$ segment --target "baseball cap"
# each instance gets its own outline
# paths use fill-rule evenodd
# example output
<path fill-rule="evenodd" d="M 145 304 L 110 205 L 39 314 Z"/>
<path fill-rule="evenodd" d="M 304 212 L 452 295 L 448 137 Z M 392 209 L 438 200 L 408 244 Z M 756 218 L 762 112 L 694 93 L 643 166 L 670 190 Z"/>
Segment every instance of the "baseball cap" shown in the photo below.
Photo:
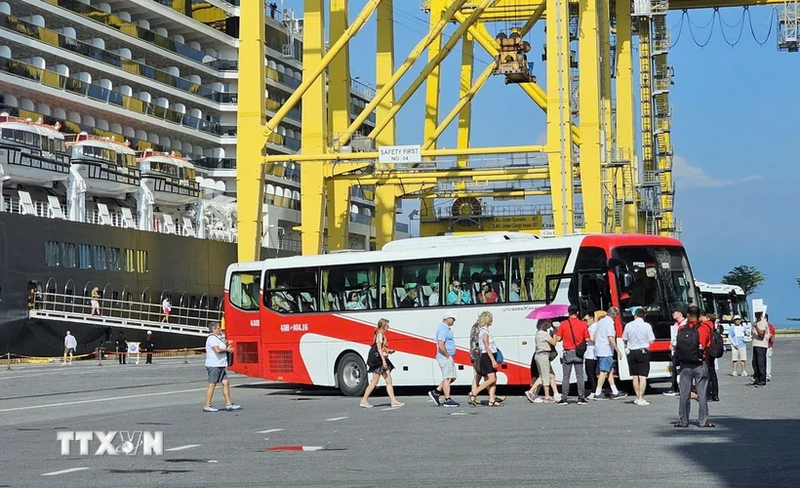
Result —
<path fill-rule="evenodd" d="M 152 333 L 153 332 L 149 330 L 145 333 L 148 335 L 151 335 Z"/>
<path fill-rule="evenodd" d="M 741 317 L 739 315 L 735 315 L 733 318 L 733 320 L 741 320 Z"/>
<path fill-rule="evenodd" d="M 448 311 L 443 314 L 442 320 L 445 320 L 449 318 L 457 319 L 457 315 L 456 313 L 452 311 Z"/>

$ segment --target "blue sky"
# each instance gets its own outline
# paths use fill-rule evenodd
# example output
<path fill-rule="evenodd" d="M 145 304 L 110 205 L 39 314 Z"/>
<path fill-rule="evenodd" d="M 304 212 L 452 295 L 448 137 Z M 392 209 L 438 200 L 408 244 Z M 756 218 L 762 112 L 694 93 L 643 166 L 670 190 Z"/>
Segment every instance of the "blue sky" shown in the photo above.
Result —
<path fill-rule="evenodd" d="M 745 17 L 741 8 L 722 9 L 715 17 L 712 10 L 692 10 L 685 16 L 680 12 L 671 12 L 668 19 L 674 45 L 668 57 L 675 71 L 671 100 L 673 111 L 674 176 L 676 181 L 676 216 L 683 222 L 681 238 L 687 249 L 697 279 L 715 284 L 729 270 L 740 263 L 758 267 L 769 279 L 752 298 L 764 298 L 775 325 L 791 324 L 786 317 L 800 317 L 796 298 L 800 292 L 794 280 L 800 273 L 794 251 L 798 238 L 797 217 L 793 216 L 800 200 L 796 188 L 800 179 L 800 137 L 798 133 L 800 53 L 779 52 L 776 45 L 775 13 L 771 7 L 753 7 Z M 473 101 L 472 146 L 535 144 L 544 142 L 545 115 L 519 88 L 493 77 Z M 395 0 L 396 64 L 400 63 L 427 30 L 427 15 L 420 11 L 418 0 Z M 351 45 L 351 66 L 355 76 L 374 82 L 374 53 L 375 25 L 374 16 Z M 398 141 L 401 145 L 421 142 L 424 96 L 423 87 L 398 114 Z M 459 46 L 444 63 L 441 94 L 442 118 L 458 100 Z M 542 25 L 537 25 L 527 38 L 533 47 L 529 56 L 541 85 L 546 89 L 544 66 L 540 58 L 543 41 Z M 398 96 L 410 84 L 425 62 L 425 55 L 399 84 Z M 476 45 L 475 66 L 476 76 L 490 61 L 489 55 Z M 450 128 L 440 139 L 440 147 L 455 147 L 455 132 Z M 302 16 L 302 0 L 286 1 L 284 6 L 295 8 L 297 17 Z M 363 5 L 365 0 L 351 0 L 351 18 Z M 489 25 L 490 34 L 508 28 L 508 24 Z"/>

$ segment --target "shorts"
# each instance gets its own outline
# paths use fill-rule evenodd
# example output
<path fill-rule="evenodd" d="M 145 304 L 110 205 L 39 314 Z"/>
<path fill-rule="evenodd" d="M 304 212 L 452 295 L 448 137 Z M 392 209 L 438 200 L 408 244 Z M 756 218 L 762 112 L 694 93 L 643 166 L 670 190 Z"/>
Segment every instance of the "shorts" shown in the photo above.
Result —
<path fill-rule="evenodd" d="M 542 353 L 536 353 L 534 357 L 535 362 L 539 373 L 539 377 L 542 379 L 542 383 L 549 385 L 549 373 L 551 369 L 549 358 L 549 351 Z"/>
<path fill-rule="evenodd" d="M 613 367 L 613 356 L 609 356 L 607 357 L 597 357 L 598 366 L 598 370 L 601 372 L 611 373 L 610 372 Z"/>
<path fill-rule="evenodd" d="M 639 376 L 648 377 L 650 370 L 650 362 L 648 349 L 636 349 L 635 350 L 631 350 L 627 357 L 628 359 L 628 363 L 631 376 Z"/>
<path fill-rule="evenodd" d="M 92 308 L 99 308 L 100 306 L 99 301 L 97 300 L 91 300 L 91 304 Z"/>
<path fill-rule="evenodd" d="M 479 369 L 478 373 L 482 375 L 487 375 L 491 373 L 496 373 L 497 371 L 492 365 L 492 363 L 488 353 L 482 353 L 479 360 Z M 496 359 L 496 352 L 495 354 L 494 354 Z"/>
<path fill-rule="evenodd" d="M 73 348 L 65 347 L 64 352 L 65 355 L 69 354 L 73 354 L 75 351 L 75 349 Z"/>
<path fill-rule="evenodd" d="M 443 380 L 448 378 L 453 379 L 457 378 L 456 368 L 452 356 L 448 358 L 441 356 L 437 355 L 437 361 L 439 365 L 442 372 Z"/>
<path fill-rule="evenodd" d="M 747 361 L 747 346 L 737 348 L 731 347 L 732 360 L 733 362 L 738 361 Z"/>
<path fill-rule="evenodd" d="M 206 367 L 208 374 L 208 384 L 215 384 L 220 383 L 227 379 L 226 367 Z"/>

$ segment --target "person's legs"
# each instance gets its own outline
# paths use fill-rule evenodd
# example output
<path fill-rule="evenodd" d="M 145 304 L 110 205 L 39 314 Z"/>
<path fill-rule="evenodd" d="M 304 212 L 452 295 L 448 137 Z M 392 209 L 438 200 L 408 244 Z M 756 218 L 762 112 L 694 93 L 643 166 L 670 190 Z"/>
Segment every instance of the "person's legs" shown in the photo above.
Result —
<path fill-rule="evenodd" d="M 568 400 L 570 388 L 570 382 L 573 364 L 570 361 L 571 357 L 567 356 L 569 352 L 565 352 L 562 361 L 562 402 L 567 402 Z"/>
<path fill-rule="evenodd" d="M 226 379 L 222 380 L 223 390 L 223 395 L 225 399 L 226 403 L 226 406 L 234 404 L 233 403 L 230 394 L 230 386 L 229 381 L 226 377 Z"/>
<path fill-rule="evenodd" d="M 699 426 L 703 427 L 709 424 L 708 418 L 709 414 L 708 409 L 708 385 L 709 379 L 708 372 L 709 364 L 703 364 L 703 365 L 695 369 L 694 377 L 697 382 L 697 390 L 699 406 Z"/>
<path fill-rule="evenodd" d="M 400 406 L 404 405 L 403 403 L 398 401 L 395 395 L 393 388 L 391 373 L 390 371 L 386 371 L 382 375 L 385 381 L 387 393 L 390 399 L 390 404 L 393 406 Z"/>
<path fill-rule="evenodd" d="M 378 373 L 373 373 L 373 377 L 371 381 L 367 387 L 361 400 L 361 404 L 368 404 L 368 399 L 370 395 L 377 385 L 379 381 L 381 375 Z"/>
<path fill-rule="evenodd" d="M 216 383 L 209 383 L 207 388 L 206 395 L 206 401 L 205 405 L 207 406 L 211 406 L 214 392 L 215 391 Z"/>
<path fill-rule="evenodd" d="M 694 369 L 687 367 L 681 367 L 679 387 L 680 391 L 679 406 L 679 424 L 683 426 L 688 426 L 689 422 L 689 417 L 691 408 L 690 404 L 691 400 L 691 390 L 693 379 Z"/>
<path fill-rule="evenodd" d="M 576 357 L 575 370 L 576 374 L 577 390 L 579 400 L 585 399 L 585 386 L 584 367 L 583 360 Z"/>

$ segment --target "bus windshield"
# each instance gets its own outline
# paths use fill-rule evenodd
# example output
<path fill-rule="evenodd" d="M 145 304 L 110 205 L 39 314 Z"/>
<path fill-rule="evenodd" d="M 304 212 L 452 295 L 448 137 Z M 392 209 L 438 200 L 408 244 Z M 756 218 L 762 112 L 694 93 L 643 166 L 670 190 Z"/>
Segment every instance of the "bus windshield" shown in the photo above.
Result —
<path fill-rule="evenodd" d="M 623 261 L 634 278 L 630 287 L 620 293 L 620 309 L 623 322 L 633 321 L 633 313 L 638 307 L 643 307 L 647 313 L 647 320 L 654 325 L 654 331 L 657 338 L 669 337 L 669 327 L 672 323 L 672 311 L 676 308 L 686 309 L 689 305 L 700 303 L 695 294 L 694 282 L 685 252 L 681 247 L 617 247 L 613 252 L 613 256 Z"/>

